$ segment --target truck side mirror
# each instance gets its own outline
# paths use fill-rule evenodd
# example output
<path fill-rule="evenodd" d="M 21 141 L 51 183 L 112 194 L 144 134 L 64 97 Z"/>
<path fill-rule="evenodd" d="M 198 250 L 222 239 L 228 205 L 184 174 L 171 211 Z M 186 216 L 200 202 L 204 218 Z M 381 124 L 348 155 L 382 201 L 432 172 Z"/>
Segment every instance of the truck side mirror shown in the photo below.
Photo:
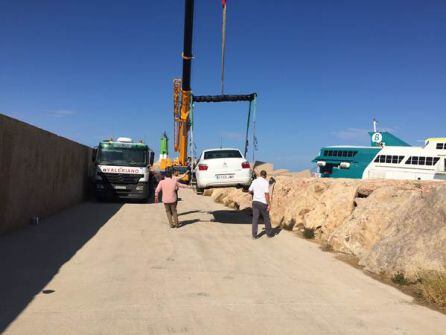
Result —
<path fill-rule="evenodd" d="M 153 166 L 155 157 L 155 154 L 152 150 L 150 153 L 150 165 Z"/>
<path fill-rule="evenodd" d="M 93 163 L 94 162 L 96 161 L 97 152 L 97 148 L 93 148 L 92 151 L 91 159 Z"/>

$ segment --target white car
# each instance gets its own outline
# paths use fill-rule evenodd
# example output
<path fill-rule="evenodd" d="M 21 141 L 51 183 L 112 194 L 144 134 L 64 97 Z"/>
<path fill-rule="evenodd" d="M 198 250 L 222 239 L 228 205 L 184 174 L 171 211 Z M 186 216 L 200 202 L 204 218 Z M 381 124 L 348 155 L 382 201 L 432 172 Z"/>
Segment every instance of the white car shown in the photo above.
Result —
<path fill-rule="evenodd" d="M 252 171 L 249 163 L 238 149 L 228 148 L 223 148 L 219 149 L 209 149 L 203 151 L 199 159 L 195 168 L 195 174 L 197 186 L 197 192 L 200 192 L 204 189 L 219 187 L 247 187 L 251 184 L 252 178 Z"/>

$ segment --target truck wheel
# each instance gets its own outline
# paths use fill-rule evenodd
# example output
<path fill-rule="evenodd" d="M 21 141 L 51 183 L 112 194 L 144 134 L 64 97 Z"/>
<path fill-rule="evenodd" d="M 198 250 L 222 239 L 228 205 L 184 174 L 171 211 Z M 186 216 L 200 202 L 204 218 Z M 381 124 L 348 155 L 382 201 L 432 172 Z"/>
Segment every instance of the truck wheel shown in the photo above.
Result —
<path fill-rule="evenodd" d="M 195 191 L 197 195 L 202 195 L 204 193 L 204 189 L 203 188 L 199 188 L 197 187 L 196 186 Z"/>

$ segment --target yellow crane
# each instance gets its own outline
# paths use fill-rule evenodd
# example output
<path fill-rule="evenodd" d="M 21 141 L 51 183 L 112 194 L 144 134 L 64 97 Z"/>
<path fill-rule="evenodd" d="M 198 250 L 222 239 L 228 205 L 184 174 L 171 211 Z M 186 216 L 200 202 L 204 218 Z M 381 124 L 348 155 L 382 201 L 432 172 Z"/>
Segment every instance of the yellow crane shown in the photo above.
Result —
<path fill-rule="evenodd" d="M 179 170 L 181 174 L 189 169 L 191 161 L 188 155 L 189 135 L 191 127 L 192 105 L 195 102 L 225 102 L 246 101 L 250 101 L 250 108 L 248 116 L 248 129 L 249 127 L 249 116 L 251 112 L 252 103 L 255 99 L 257 95 L 254 93 L 247 95 L 227 95 L 223 94 L 223 83 L 224 53 L 226 4 L 226 0 L 222 0 L 223 8 L 223 43 L 222 48 L 223 52 L 222 57 L 222 94 L 213 96 L 193 96 L 191 88 L 191 69 L 193 56 L 192 51 L 193 26 L 194 10 L 194 0 L 185 0 L 184 29 L 183 51 L 182 56 L 183 65 L 182 72 L 182 79 L 174 79 L 173 83 L 174 121 L 174 149 L 178 153 L 178 157 L 173 160 L 169 158 L 161 158 L 160 165 L 160 170 L 163 171 L 170 169 Z M 245 146 L 245 156 L 247 151 L 248 142 L 246 137 Z M 182 181 L 189 181 L 189 176 Z"/>

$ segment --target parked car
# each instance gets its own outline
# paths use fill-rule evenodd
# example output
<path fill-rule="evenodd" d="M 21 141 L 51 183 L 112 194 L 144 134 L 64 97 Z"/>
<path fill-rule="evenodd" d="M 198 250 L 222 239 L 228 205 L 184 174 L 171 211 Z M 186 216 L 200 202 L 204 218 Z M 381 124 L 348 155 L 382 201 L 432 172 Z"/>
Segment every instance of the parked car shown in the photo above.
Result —
<path fill-rule="evenodd" d="M 204 189 L 220 187 L 234 187 L 247 188 L 251 184 L 252 178 L 252 171 L 249 163 L 238 149 L 228 148 L 223 148 L 219 149 L 208 149 L 203 151 L 197 163 L 194 171 L 195 173 L 197 192 L 202 192 Z"/>

